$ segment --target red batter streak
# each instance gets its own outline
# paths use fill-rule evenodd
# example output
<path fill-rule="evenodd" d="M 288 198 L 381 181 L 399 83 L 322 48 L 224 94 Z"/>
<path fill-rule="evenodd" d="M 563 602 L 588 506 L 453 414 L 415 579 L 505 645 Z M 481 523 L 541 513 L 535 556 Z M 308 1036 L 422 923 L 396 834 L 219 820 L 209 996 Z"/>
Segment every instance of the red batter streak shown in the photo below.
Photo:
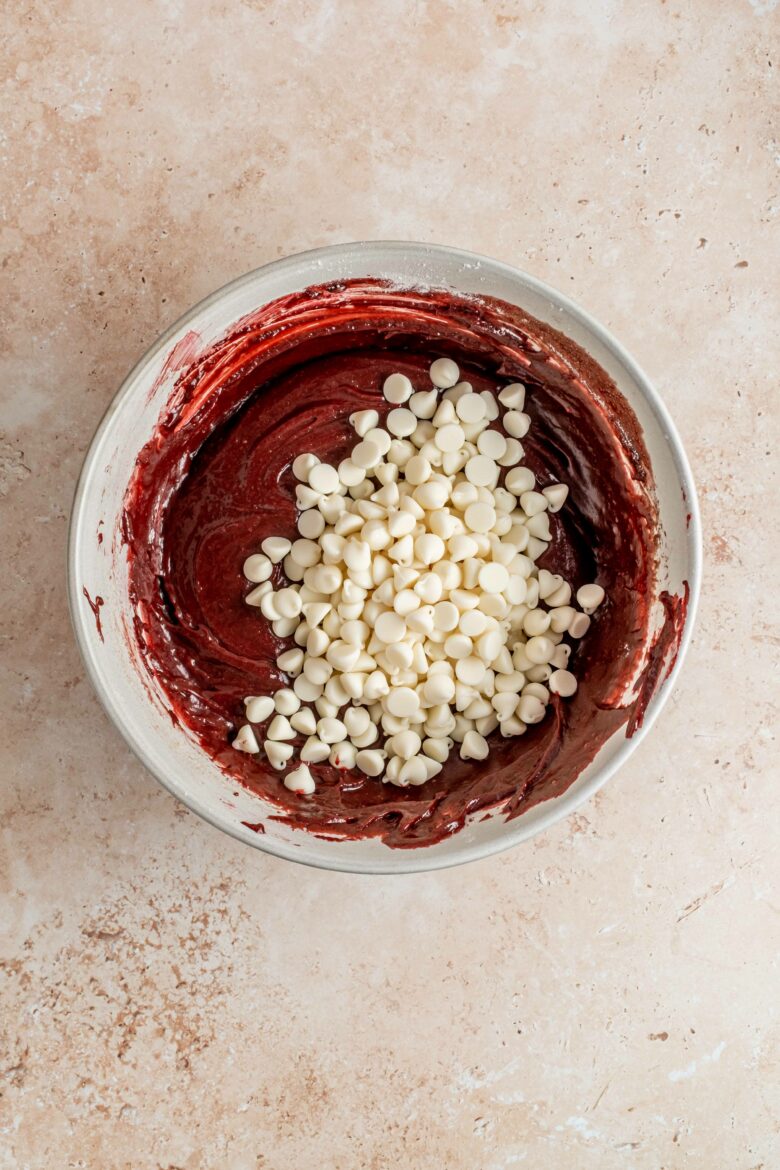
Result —
<path fill-rule="evenodd" d="M 100 612 L 101 607 L 105 604 L 104 600 L 99 594 L 93 600 L 86 587 L 82 587 L 82 591 L 93 614 L 95 621 L 97 633 L 103 643 L 104 637 Z M 102 543 L 102 535 L 98 532 L 98 542 Z"/>
<path fill-rule="evenodd" d="M 375 280 L 314 287 L 272 303 L 241 322 L 232 334 L 184 366 L 127 492 L 123 534 L 129 553 L 135 632 L 146 666 L 178 717 L 225 772 L 278 805 L 280 819 L 331 838 L 375 836 L 396 847 L 425 846 L 459 830 L 469 813 L 494 807 L 510 818 L 566 789 L 618 727 L 638 722 L 679 642 L 684 601 L 676 598 L 633 699 L 626 693 L 650 638 L 648 603 L 655 575 L 657 512 L 646 450 L 635 417 L 605 372 L 572 341 L 502 301 L 460 298 L 443 291 L 399 290 Z M 438 355 L 452 356 L 477 391 L 520 379 L 529 387 L 526 409 L 534 421 L 523 447 L 541 486 L 562 481 L 572 489 L 564 509 L 552 520 L 553 542 L 539 564 L 562 574 L 575 588 L 596 579 L 608 597 L 571 659 L 581 686 L 573 700 L 554 699 L 544 721 L 519 738 L 490 737 L 491 753 L 484 762 L 462 761 L 454 752 L 440 775 L 419 788 L 403 789 L 322 764 L 312 766 L 318 788 L 311 798 L 292 795 L 263 758 L 246 756 L 229 747 L 247 695 L 270 692 L 287 682 L 274 658 L 293 642 L 276 639 L 257 609 L 246 606 L 242 562 L 269 534 L 295 536 L 296 512 L 291 460 L 305 450 L 337 464 L 356 442 L 347 415 L 361 408 L 391 409 L 381 395 L 382 380 L 393 371 L 407 373 L 417 387 L 426 388 L 429 363 Z"/>

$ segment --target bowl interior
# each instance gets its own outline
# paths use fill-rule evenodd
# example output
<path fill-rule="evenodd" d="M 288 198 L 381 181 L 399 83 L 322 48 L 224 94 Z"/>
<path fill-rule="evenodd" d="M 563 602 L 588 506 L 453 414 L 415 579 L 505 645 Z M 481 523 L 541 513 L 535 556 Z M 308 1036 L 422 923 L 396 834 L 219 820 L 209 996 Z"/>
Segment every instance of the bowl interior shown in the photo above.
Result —
<path fill-rule="evenodd" d="M 647 732 L 668 693 L 685 651 L 696 606 L 699 575 L 699 529 L 695 492 L 685 456 L 669 416 L 648 381 L 621 346 L 579 308 L 540 282 L 504 264 L 455 250 L 421 245 L 376 243 L 345 245 L 291 257 L 253 272 L 216 293 L 189 312 L 158 341 L 129 375 L 100 425 L 85 462 L 71 518 L 69 592 L 75 631 L 92 681 L 107 711 L 134 751 L 165 787 L 205 819 L 249 844 L 306 864 L 362 872 L 401 872 L 442 867 L 481 857 L 523 840 L 572 810 L 604 783 Z M 686 581 L 691 592 L 684 632 L 676 665 L 649 705 L 643 728 L 630 739 L 619 730 L 566 792 L 508 823 L 500 816 L 473 820 L 456 836 L 423 848 L 398 850 L 373 840 L 328 841 L 277 823 L 268 804 L 229 779 L 171 718 L 135 650 L 127 585 L 127 565 L 119 528 L 124 496 L 138 452 L 153 433 L 159 414 L 196 339 L 200 347 L 224 336 L 235 322 L 268 301 L 320 282 L 377 275 L 406 286 L 446 287 L 462 293 L 491 295 L 513 303 L 568 335 L 590 353 L 611 376 L 635 412 L 643 431 L 655 479 L 663 535 L 657 589 L 680 594 Z"/>

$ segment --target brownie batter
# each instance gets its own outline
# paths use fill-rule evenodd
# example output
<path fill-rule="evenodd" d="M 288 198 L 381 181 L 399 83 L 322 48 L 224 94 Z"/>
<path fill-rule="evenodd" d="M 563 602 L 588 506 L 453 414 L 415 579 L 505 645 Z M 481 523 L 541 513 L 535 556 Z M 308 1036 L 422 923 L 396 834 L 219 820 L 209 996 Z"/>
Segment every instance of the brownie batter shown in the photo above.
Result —
<path fill-rule="evenodd" d="M 658 512 L 644 443 L 630 407 L 601 367 L 569 339 L 510 305 L 494 299 L 461 297 L 442 290 L 400 289 L 372 279 L 314 287 L 271 303 L 239 323 L 230 336 L 199 352 L 196 338 L 188 334 L 187 360 L 127 490 L 123 534 L 128 550 L 135 636 L 152 679 L 165 693 L 175 716 L 227 774 L 277 805 L 279 819 L 329 838 L 376 836 L 395 848 L 427 845 L 459 830 L 470 813 L 494 808 L 508 818 L 566 790 L 614 731 L 628 722 L 633 733 L 679 641 L 685 600 L 666 597 L 668 618 L 637 686 L 636 674 L 650 640 L 648 599 L 654 596 Z M 486 761 L 462 761 L 454 751 L 439 775 L 421 787 L 404 789 L 326 764 L 312 765 L 318 788 L 311 797 L 293 795 L 263 757 L 243 755 L 230 747 L 247 695 L 272 692 L 289 681 L 275 665 L 276 655 L 294 643 L 276 638 L 257 609 L 246 606 L 242 561 L 269 535 L 297 536 L 292 458 L 307 450 L 336 465 L 357 441 L 347 416 L 357 410 L 375 407 L 383 418 L 390 408 L 380 390 L 390 372 L 406 373 L 418 389 L 428 388 L 430 362 L 441 355 L 452 357 L 477 391 L 520 380 L 529 387 L 525 409 L 534 421 L 523 448 L 540 487 L 563 481 L 571 490 L 563 510 L 551 519 L 553 541 L 538 565 L 563 575 L 573 588 L 597 580 L 607 597 L 570 661 L 580 686 L 572 700 L 553 697 L 545 720 L 517 738 L 492 734 Z M 274 587 L 282 582 L 281 566 L 275 567 Z"/>

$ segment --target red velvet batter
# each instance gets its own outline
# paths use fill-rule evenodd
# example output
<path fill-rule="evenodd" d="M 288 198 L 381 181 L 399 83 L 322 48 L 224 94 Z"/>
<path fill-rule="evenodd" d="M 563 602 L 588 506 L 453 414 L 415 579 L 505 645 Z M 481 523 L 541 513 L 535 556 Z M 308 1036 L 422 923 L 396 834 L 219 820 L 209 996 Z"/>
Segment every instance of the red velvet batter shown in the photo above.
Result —
<path fill-rule="evenodd" d="M 566 789 L 614 731 L 630 719 L 635 728 L 679 639 L 678 603 L 632 703 L 625 695 L 649 638 L 647 598 L 654 593 L 657 516 L 648 459 L 635 417 L 605 372 L 573 342 L 509 305 L 496 300 L 460 298 L 443 291 L 399 290 L 375 280 L 310 288 L 270 304 L 242 322 L 230 336 L 198 355 L 196 340 L 188 334 L 187 360 L 127 492 L 124 521 L 136 635 L 149 672 L 168 697 L 175 714 L 225 772 L 279 805 L 279 818 L 327 837 L 377 836 L 396 848 L 429 844 L 461 828 L 468 813 L 497 806 L 510 818 Z M 287 681 L 275 665 L 276 655 L 293 641 L 276 639 L 257 609 L 246 606 L 242 561 L 269 535 L 295 536 L 296 512 L 291 460 L 305 450 L 337 464 L 357 441 L 347 416 L 359 408 L 391 409 L 380 393 L 385 376 L 399 370 L 424 389 L 431 360 L 451 355 L 477 391 L 520 379 L 529 387 L 526 409 L 534 422 L 523 446 L 541 487 L 561 480 L 572 489 L 563 511 L 550 519 L 554 540 L 539 564 L 563 575 L 574 587 L 596 580 L 608 596 L 570 662 L 581 684 L 573 700 L 553 699 L 547 718 L 518 739 L 491 735 L 486 761 L 461 761 L 454 752 L 440 774 L 420 788 L 403 789 L 324 764 L 312 765 L 318 788 L 310 798 L 291 794 L 265 760 L 239 753 L 228 744 L 243 716 L 243 697 L 272 691 Z"/>

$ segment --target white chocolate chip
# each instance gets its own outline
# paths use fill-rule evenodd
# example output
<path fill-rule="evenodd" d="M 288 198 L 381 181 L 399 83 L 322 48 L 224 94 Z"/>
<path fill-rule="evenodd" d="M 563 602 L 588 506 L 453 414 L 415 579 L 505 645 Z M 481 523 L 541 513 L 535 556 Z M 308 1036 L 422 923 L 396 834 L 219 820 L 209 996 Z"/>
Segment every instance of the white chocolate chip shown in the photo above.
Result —
<path fill-rule="evenodd" d="M 569 622 L 568 633 L 571 637 L 578 639 L 582 638 L 591 626 L 591 620 L 589 616 L 583 613 L 575 613 Z"/>
<path fill-rule="evenodd" d="M 503 722 L 514 715 L 518 704 L 519 698 L 517 694 L 512 692 L 500 692 L 493 696 L 491 702 L 494 709 L 500 722 Z"/>
<path fill-rule="evenodd" d="M 571 588 L 567 582 L 563 582 L 546 600 L 549 607 L 557 608 L 569 605 L 572 593 Z"/>
<path fill-rule="evenodd" d="M 501 403 L 507 410 L 522 411 L 525 403 L 526 389 L 522 383 L 513 383 L 508 385 L 499 392 L 498 398 Z"/>
<path fill-rule="evenodd" d="M 342 741 L 332 745 L 328 758 L 330 765 L 342 770 L 349 770 L 355 767 L 357 750 L 351 742 L 347 741 Z"/>
<path fill-rule="evenodd" d="M 352 742 L 357 749 L 369 748 L 376 740 L 379 734 L 377 726 L 372 721 L 368 728 L 364 733 L 353 735 L 350 737 Z"/>
<path fill-rule="evenodd" d="M 349 707 L 345 713 L 343 721 L 350 738 L 363 735 L 368 729 L 371 724 L 370 716 L 368 712 L 365 708 L 357 707 Z"/>
<path fill-rule="evenodd" d="M 438 736 L 436 737 L 429 737 L 424 740 L 422 744 L 422 750 L 427 757 L 441 764 L 445 763 L 448 757 L 453 743 L 445 736 Z"/>
<path fill-rule="evenodd" d="M 486 405 L 486 418 L 491 422 L 496 420 L 499 415 L 499 408 L 495 397 L 490 390 L 484 390 L 479 393 Z"/>
<path fill-rule="evenodd" d="M 285 787 L 289 790 L 296 793 L 304 795 L 311 795 L 315 790 L 315 783 L 310 771 L 306 764 L 301 764 L 296 768 L 287 773 L 283 781 Z"/>
<path fill-rule="evenodd" d="M 365 438 L 367 442 L 371 442 L 380 450 L 380 456 L 384 457 L 389 451 L 392 441 L 390 434 L 381 427 L 377 426 L 367 431 Z"/>
<path fill-rule="evenodd" d="M 301 612 L 302 608 L 302 603 L 300 597 L 300 593 L 292 587 L 286 587 L 273 594 L 267 595 L 274 598 L 274 604 L 278 617 L 290 618 L 298 616 Z"/>
<path fill-rule="evenodd" d="M 243 568 L 243 573 L 247 580 L 254 583 L 261 583 L 266 581 L 271 575 L 273 568 L 271 560 L 265 554 L 253 554 L 244 561 Z"/>
<path fill-rule="evenodd" d="M 578 686 L 576 677 L 566 669 L 555 669 L 549 677 L 550 691 L 563 697 L 571 697 L 576 691 Z"/>
<path fill-rule="evenodd" d="M 304 570 L 316 564 L 320 561 L 322 553 L 321 547 L 316 540 L 308 539 L 297 539 L 292 545 L 290 556 L 294 562 Z"/>
<path fill-rule="evenodd" d="M 578 603 L 585 614 L 590 615 L 602 604 L 605 596 L 605 592 L 603 588 L 595 583 L 581 586 L 577 591 L 576 598 Z"/>
<path fill-rule="evenodd" d="M 388 611 L 380 614 L 376 620 L 374 629 L 377 636 L 385 645 L 399 641 L 404 637 L 406 630 L 406 623 L 403 617 L 394 611 Z"/>
<path fill-rule="evenodd" d="M 386 700 L 386 708 L 390 714 L 400 718 L 405 718 L 418 712 L 420 704 L 419 698 L 414 690 L 405 686 L 400 686 L 389 691 Z"/>
<path fill-rule="evenodd" d="M 507 474 L 505 480 L 505 485 L 508 490 L 518 498 L 525 493 L 533 490 L 535 483 L 535 476 L 527 467 L 517 467 L 511 469 Z"/>
<path fill-rule="evenodd" d="M 370 440 L 366 439 L 356 445 L 351 452 L 350 461 L 358 467 L 365 470 L 373 468 L 379 463 L 381 456 L 381 452 L 379 446 Z"/>
<path fill-rule="evenodd" d="M 300 699 L 305 702 L 313 702 L 322 695 L 323 684 L 317 684 L 313 682 L 305 675 L 301 675 L 294 680 L 293 689 Z"/>
<path fill-rule="evenodd" d="M 432 469 L 430 462 L 423 455 L 415 455 L 407 461 L 404 471 L 406 482 L 411 484 L 417 486 L 425 482 L 431 477 Z"/>
<path fill-rule="evenodd" d="M 283 688 L 276 691 L 273 697 L 276 712 L 283 716 L 290 716 L 300 709 L 301 701 L 294 691 L 288 688 Z M 269 728 L 269 738 L 278 738 L 271 734 Z"/>
<path fill-rule="evenodd" d="M 426 782 L 429 777 L 429 772 L 424 759 L 419 756 L 415 756 L 404 763 L 401 768 L 399 776 L 402 785 L 407 785 L 418 786 Z"/>
<path fill-rule="evenodd" d="M 509 436 L 517 439 L 521 439 L 527 434 L 531 424 L 531 419 L 527 414 L 517 411 L 507 411 L 503 418 L 503 426 Z"/>
<path fill-rule="evenodd" d="M 300 673 L 303 667 L 304 657 L 303 649 L 298 648 L 294 648 L 280 654 L 276 659 L 276 663 L 279 669 L 294 678 Z"/>
<path fill-rule="evenodd" d="M 379 750 L 362 750 L 357 753 L 356 760 L 357 767 L 369 777 L 377 777 L 381 775 L 385 767 L 385 758 Z"/>
<path fill-rule="evenodd" d="M 481 396 L 472 392 L 467 392 L 458 397 L 455 403 L 455 411 L 461 422 L 468 424 L 477 424 L 484 420 L 487 412 L 487 404 Z"/>
<path fill-rule="evenodd" d="M 288 539 L 280 537 L 269 537 L 262 541 L 261 547 L 263 551 L 272 563 L 277 564 L 290 552 L 291 547 L 291 543 Z"/>
<path fill-rule="evenodd" d="M 528 611 L 524 616 L 522 620 L 522 627 L 524 632 L 530 637 L 545 634 L 551 625 L 551 612 L 536 608 Z"/>
<path fill-rule="evenodd" d="M 416 416 L 422 420 L 428 420 L 432 419 L 436 411 L 439 401 L 438 396 L 435 390 L 423 391 L 414 393 L 409 400 L 409 407 Z"/>
<path fill-rule="evenodd" d="M 319 510 L 309 509 L 300 514 L 297 524 L 298 530 L 301 536 L 309 540 L 315 541 L 321 536 L 325 528 L 325 519 Z"/>
<path fill-rule="evenodd" d="M 315 659 L 325 654 L 329 648 L 331 639 L 324 629 L 316 628 L 312 629 L 307 626 L 307 632 L 305 640 L 305 653 Z"/>
<path fill-rule="evenodd" d="M 475 486 L 492 488 L 496 485 L 498 477 L 498 468 L 493 459 L 483 453 L 471 457 L 465 465 L 465 474 L 468 480 Z"/>
<path fill-rule="evenodd" d="M 274 700 L 269 696 L 251 696 L 244 699 L 246 716 L 251 723 L 262 723 L 274 713 L 275 707 Z"/>
<path fill-rule="evenodd" d="M 530 638 L 526 644 L 525 653 L 532 664 L 544 664 L 549 662 L 555 648 L 554 644 L 549 638 L 544 635 L 535 635 Z"/>
<path fill-rule="evenodd" d="M 399 373 L 394 373 L 385 379 L 383 386 L 383 393 L 388 402 L 395 404 L 400 404 L 406 402 L 412 394 L 413 388 L 411 381 L 407 376 Z"/>
<path fill-rule="evenodd" d="M 507 448 L 507 442 L 506 438 L 499 430 L 489 429 L 482 432 L 477 439 L 477 446 L 479 453 L 485 457 L 497 462 L 505 455 Z"/>
<path fill-rule="evenodd" d="M 362 484 L 365 479 L 366 473 L 364 469 L 356 464 L 350 459 L 345 459 L 340 462 L 337 469 L 340 482 L 345 486 L 351 488 Z"/>
<path fill-rule="evenodd" d="M 471 687 L 478 687 L 485 677 L 485 666 L 482 660 L 478 656 L 470 655 L 457 661 L 455 667 L 455 673 L 458 680 Z"/>
<path fill-rule="evenodd" d="M 489 751 L 489 746 L 486 739 L 474 730 L 468 730 L 465 734 L 463 738 L 460 751 L 460 755 L 462 759 L 484 760 L 487 756 Z"/>
<path fill-rule="evenodd" d="M 520 699 L 517 706 L 517 714 L 520 720 L 526 724 L 534 724 L 539 722 L 544 718 L 545 710 L 545 706 L 536 696 L 524 694 Z"/>
<path fill-rule="evenodd" d="M 293 473 L 297 479 L 303 482 L 307 482 L 309 473 L 313 467 L 317 465 L 320 461 L 318 457 L 311 453 L 303 453 L 295 458 L 292 464 L 292 469 Z M 280 538 L 271 538 L 275 540 Z"/>
<path fill-rule="evenodd" d="M 353 413 L 349 417 L 349 421 L 353 428 L 362 439 L 368 431 L 378 426 L 379 422 L 379 413 L 375 410 L 364 410 Z"/>
<path fill-rule="evenodd" d="M 315 491 L 326 495 L 330 495 L 338 490 L 340 482 L 338 472 L 336 468 L 327 463 L 318 463 L 309 471 L 308 482 L 310 487 Z"/>
<path fill-rule="evenodd" d="M 387 427 L 391 434 L 399 438 L 404 438 L 412 435 L 418 425 L 418 420 L 412 411 L 402 407 L 398 407 L 390 411 L 387 417 L 386 422 Z"/>
<path fill-rule="evenodd" d="M 397 733 L 387 741 L 386 746 L 387 750 L 404 760 L 408 760 L 419 753 L 421 746 L 421 739 L 419 735 L 410 729 L 406 729 Z"/>
<path fill-rule="evenodd" d="M 456 385 L 460 377 L 460 373 L 459 368 L 455 362 L 448 358 L 439 358 L 434 361 L 430 368 L 430 377 L 433 385 L 440 389 L 447 389 Z"/>
<path fill-rule="evenodd" d="M 324 498 L 321 494 L 307 484 L 298 484 L 295 490 L 296 500 L 300 508 L 311 508 L 320 506 Z"/>
<path fill-rule="evenodd" d="M 563 506 L 568 496 L 569 490 L 568 486 L 563 484 L 556 484 L 541 489 L 548 502 L 548 507 L 550 512 L 555 513 L 559 511 Z"/>
<path fill-rule="evenodd" d="M 246 724 L 239 729 L 232 743 L 233 747 L 238 750 L 250 754 L 255 754 L 259 753 L 260 749 L 255 733 L 252 727 Z"/>
<path fill-rule="evenodd" d="M 260 607 L 262 600 L 268 593 L 272 592 L 273 587 L 270 581 L 265 581 L 258 585 L 245 596 L 244 600 L 246 604 L 255 607 Z"/>
<path fill-rule="evenodd" d="M 520 497 L 520 504 L 527 517 L 531 517 L 545 511 L 548 506 L 548 502 L 545 496 L 541 493 L 534 491 L 525 491 Z"/>
<path fill-rule="evenodd" d="M 296 732 L 308 736 L 313 736 L 316 732 L 316 720 L 313 711 L 308 707 L 303 707 L 290 716 L 290 723 Z"/>
<path fill-rule="evenodd" d="M 317 727 L 317 733 L 320 740 L 325 743 L 331 744 L 340 742 L 347 738 L 347 730 L 343 722 L 336 718 L 324 718 L 319 720 Z"/>
<path fill-rule="evenodd" d="M 272 591 L 264 594 L 260 602 L 260 609 L 264 617 L 273 622 L 282 616 L 276 607 L 275 598 L 276 594 Z"/>
<path fill-rule="evenodd" d="M 465 441 L 465 437 L 462 427 L 457 423 L 450 423 L 442 426 L 437 430 L 434 440 L 435 446 L 442 452 L 454 452 L 460 449 L 463 445 Z"/>
<path fill-rule="evenodd" d="M 511 718 L 500 723 L 500 731 L 502 736 L 506 737 L 522 735 L 527 729 L 527 725 L 519 719 L 515 717 Z"/>
<path fill-rule="evenodd" d="M 508 571 L 502 564 L 496 563 L 485 564 L 479 571 L 478 580 L 481 589 L 489 593 L 498 593 L 502 592 L 507 588 L 510 576 Z"/>
<path fill-rule="evenodd" d="M 496 520 L 496 512 L 492 505 L 478 501 L 466 507 L 464 517 L 467 527 L 474 532 L 483 533 L 490 531 Z"/>
<path fill-rule="evenodd" d="M 286 764 L 291 759 L 294 750 L 292 744 L 284 742 L 275 741 L 268 739 L 263 744 L 266 756 L 273 767 L 278 770 L 282 770 Z"/>
<path fill-rule="evenodd" d="M 277 715 L 270 723 L 266 733 L 269 740 L 280 741 L 295 739 L 296 732 L 285 715 Z"/>
<path fill-rule="evenodd" d="M 330 745 L 325 743 L 312 734 L 306 741 L 300 751 L 300 759 L 308 763 L 317 763 L 328 759 L 330 752 Z"/>
<path fill-rule="evenodd" d="M 550 661 L 550 665 L 556 669 L 567 669 L 572 648 L 563 643 L 557 646 Z"/>

